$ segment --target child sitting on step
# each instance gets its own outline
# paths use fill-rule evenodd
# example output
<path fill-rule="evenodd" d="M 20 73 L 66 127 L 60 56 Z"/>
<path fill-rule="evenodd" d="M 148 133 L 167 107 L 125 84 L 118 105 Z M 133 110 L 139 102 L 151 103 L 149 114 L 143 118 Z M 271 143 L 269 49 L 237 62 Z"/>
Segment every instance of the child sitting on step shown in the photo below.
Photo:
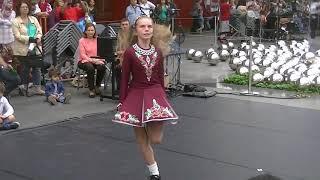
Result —
<path fill-rule="evenodd" d="M 20 125 L 20 123 L 15 121 L 15 116 L 13 115 L 14 111 L 13 107 L 11 105 L 8 101 L 6 97 L 3 96 L 3 95 L 5 91 L 5 84 L 2 82 L 0 82 L 0 126 L 1 124 L 0 129 L 1 130 L 17 129 Z"/>
<path fill-rule="evenodd" d="M 49 72 L 49 77 L 51 80 L 46 84 L 45 89 L 45 93 L 47 100 L 51 105 L 55 105 L 59 102 L 64 104 L 68 104 L 70 103 L 71 95 L 70 93 L 66 94 L 65 93 L 65 89 L 63 84 L 60 80 L 60 76 L 58 71 L 55 69 L 51 69 Z"/>

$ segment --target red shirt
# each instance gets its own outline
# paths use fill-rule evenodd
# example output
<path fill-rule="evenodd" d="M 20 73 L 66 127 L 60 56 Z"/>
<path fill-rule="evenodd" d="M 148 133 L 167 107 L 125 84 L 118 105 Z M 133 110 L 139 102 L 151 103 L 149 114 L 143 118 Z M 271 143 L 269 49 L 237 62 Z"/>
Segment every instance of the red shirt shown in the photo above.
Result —
<path fill-rule="evenodd" d="M 38 5 L 42 13 L 43 12 L 47 12 L 47 8 L 49 5 L 50 4 L 46 1 L 43 3 L 39 2 Z"/>
<path fill-rule="evenodd" d="M 66 20 L 71 20 L 75 22 L 78 22 L 80 18 L 84 17 L 85 15 L 84 11 L 79 7 L 66 7 L 64 10 L 63 19 Z"/>
<path fill-rule="evenodd" d="M 62 18 L 63 20 L 62 13 L 62 7 L 59 6 L 55 8 L 55 15 L 54 13 L 55 17 L 56 22 L 59 22 Z"/>
<path fill-rule="evenodd" d="M 203 17 L 209 17 L 213 16 L 213 14 L 210 9 L 210 6 L 209 5 L 205 5 L 203 0 L 201 4 L 201 5 L 203 8 Z"/>
<path fill-rule="evenodd" d="M 125 100 L 128 93 L 129 89 L 133 88 L 136 89 L 143 89 L 155 85 L 160 84 L 164 89 L 164 70 L 163 63 L 164 59 L 160 50 L 156 48 L 154 51 L 150 50 L 143 50 L 146 51 L 154 52 L 148 56 L 144 55 L 139 56 L 139 54 L 134 48 L 134 46 L 137 48 L 137 45 L 135 45 L 125 50 L 124 57 L 122 65 L 122 70 L 120 88 L 120 101 L 121 103 Z M 148 62 L 147 57 L 151 60 Z M 132 76 L 131 82 L 130 80 L 130 76 Z"/>
<path fill-rule="evenodd" d="M 220 20 L 222 21 L 226 21 L 230 20 L 230 13 L 231 5 L 227 3 L 221 3 L 220 8 Z"/>

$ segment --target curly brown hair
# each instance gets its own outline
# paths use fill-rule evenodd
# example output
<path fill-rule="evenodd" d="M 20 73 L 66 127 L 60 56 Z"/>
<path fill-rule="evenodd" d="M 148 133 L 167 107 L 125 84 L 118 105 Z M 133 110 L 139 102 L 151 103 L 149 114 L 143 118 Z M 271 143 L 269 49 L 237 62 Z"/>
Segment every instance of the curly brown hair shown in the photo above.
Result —
<path fill-rule="evenodd" d="M 16 5 L 16 9 L 15 10 L 17 18 L 18 16 L 22 16 L 21 15 L 20 9 L 22 4 L 27 4 L 29 11 L 28 15 L 31 15 L 32 11 L 32 4 L 30 0 L 20 0 L 22 1 L 18 1 Z"/>
<path fill-rule="evenodd" d="M 60 76 L 60 72 L 55 68 L 51 68 L 53 69 L 50 69 L 48 73 L 49 77 L 50 78 L 55 77 L 59 77 Z"/>

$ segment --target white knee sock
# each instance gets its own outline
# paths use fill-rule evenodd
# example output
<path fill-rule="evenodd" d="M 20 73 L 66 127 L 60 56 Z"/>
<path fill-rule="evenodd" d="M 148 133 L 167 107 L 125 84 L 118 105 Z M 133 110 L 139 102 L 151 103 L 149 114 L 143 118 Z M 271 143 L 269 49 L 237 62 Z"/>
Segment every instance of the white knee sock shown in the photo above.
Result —
<path fill-rule="evenodd" d="M 150 175 L 159 175 L 159 172 L 158 167 L 156 161 L 154 164 L 148 165 L 147 164 L 148 170 L 149 168 Z"/>

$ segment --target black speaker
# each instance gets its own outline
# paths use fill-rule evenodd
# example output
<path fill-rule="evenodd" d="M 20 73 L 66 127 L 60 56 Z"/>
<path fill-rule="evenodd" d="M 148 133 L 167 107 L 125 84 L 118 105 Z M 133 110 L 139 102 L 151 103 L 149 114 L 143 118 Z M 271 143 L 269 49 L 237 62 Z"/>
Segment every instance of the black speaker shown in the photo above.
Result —
<path fill-rule="evenodd" d="M 116 51 L 117 38 L 115 37 L 107 37 L 99 36 L 97 39 L 97 56 L 102 57 L 114 57 L 114 55 Z"/>

